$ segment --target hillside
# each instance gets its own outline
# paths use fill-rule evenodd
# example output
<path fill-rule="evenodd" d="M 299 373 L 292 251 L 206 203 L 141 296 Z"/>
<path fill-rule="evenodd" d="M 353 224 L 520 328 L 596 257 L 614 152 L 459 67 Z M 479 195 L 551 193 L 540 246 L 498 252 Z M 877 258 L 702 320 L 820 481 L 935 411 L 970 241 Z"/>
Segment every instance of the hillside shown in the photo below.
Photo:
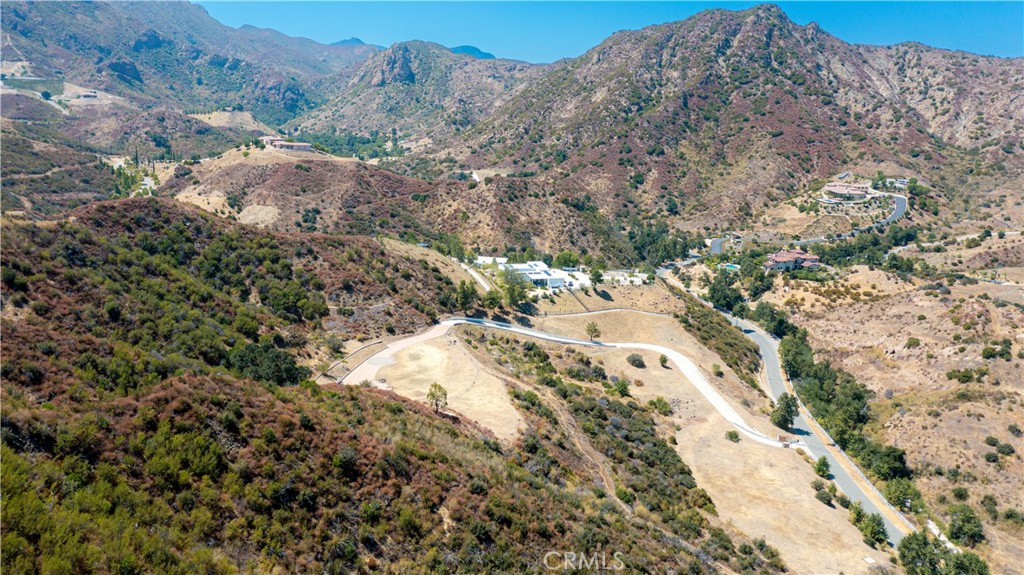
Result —
<path fill-rule="evenodd" d="M 337 96 L 314 111 L 292 122 L 290 126 L 306 132 L 321 132 L 333 128 L 361 133 L 378 132 L 389 134 L 394 130 L 400 135 L 410 134 L 413 140 L 446 141 L 449 137 L 488 115 L 521 86 L 536 78 L 544 67 L 515 61 L 484 58 L 476 54 L 458 53 L 437 44 L 419 41 L 401 42 L 370 57 L 349 79 L 343 75 L 329 80 L 337 86 Z"/>
<path fill-rule="evenodd" d="M 321 154 L 293 153 L 248 147 L 231 151 L 218 158 L 177 169 L 178 177 L 168 178 L 158 192 L 200 206 L 218 214 L 279 231 L 311 231 L 368 234 L 382 233 L 428 241 L 453 233 L 464 247 L 478 253 L 534 250 L 553 254 L 565 249 L 594 255 L 616 265 L 638 265 L 679 257 L 698 242 L 691 236 L 672 235 L 665 225 L 637 224 L 633 234 L 625 234 L 600 212 L 585 191 L 569 180 L 557 187 L 529 178 L 490 176 L 478 182 L 444 180 L 428 181 L 402 176 L 356 160 L 335 158 Z"/>
<path fill-rule="evenodd" d="M 236 29 L 219 24 L 199 5 L 183 2 L 140 3 L 102 2 L 62 4 L 39 2 L 7 2 L 2 23 L 5 60 L 27 62 L 33 76 L 58 79 L 122 96 L 142 105 L 164 104 L 186 109 L 242 105 L 260 120 L 275 125 L 315 106 L 321 96 L 311 89 L 312 80 L 353 67 L 377 49 L 365 46 L 327 46 L 305 39 L 291 38 L 275 31 L 248 27 Z"/>
<path fill-rule="evenodd" d="M 777 7 L 766 5 L 743 11 L 710 10 L 678 22 L 618 33 L 579 58 L 563 61 L 521 90 L 445 150 L 475 168 L 500 168 L 533 172 L 553 182 L 569 176 L 587 185 L 605 212 L 610 214 L 623 199 L 635 201 L 633 210 L 652 213 L 672 202 L 679 206 L 682 221 L 690 226 L 739 220 L 812 181 L 854 166 L 872 174 L 877 163 L 892 163 L 914 173 L 932 172 L 936 181 L 944 167 L 956 165 L 949 175 L 964 172 L 962 149 L 974 148 L 985 165 L 1001 163 L 1009 176 L 1021 177 L 1020 126 L 1024 125 L 1023 109 L 1010 103 L 1024 91 L 1024 69 L 1018 60 L 981 57 L 911 45 L 876 48 L 845 44 L 814 25 L 796 26 Z M 946 191 L 960 187 L 949 180 Z"/>
<path fill-rule="evenodd" d="M 533 431 L 514 445 L 501 445 L 481 428 L 381 391 L 359 387 L 321 388 L 304 381 L 311 374 L 300 362 L 307 344 L 323 329 L 336 334 L 335 315 L 367 332 L 375 325 L 369 310 L 387 307 L 396 332 L 419 328 L 421 315 L 406 307 L 412 285 L 423 303 L 436 301 L 449 283 L 415 262 L 386 255 L 369 239 L 335 236 L 308 243 L 299 237 L 256 232 L 155 198 L 109 202 L 74 211 L 75 222 L 45 227 L 4 223 L 2 419 L 4 572 L 62 571 L 78 573 L 236 571 L 534 572 L 551 546 L 593 553 L 616 548 L 629 568 L 776 573 L 785 569 L 776 549 L 709 523 L 715 506 L 665 439 L 654 434 L 653 416 L 633 403 L 599 400 L 579 390 L 571 394 L 576 416 L 620 462 L 616 475 L 639 494 L 645 513 L 624 513 L 593 481 L 587 455 L 553 433 L 537 403 L 521 408 Z M 626 438 L 593 423 L 610 420 L 630 427 Z M 327 307 L 350 304 L 353 313 Z"/>

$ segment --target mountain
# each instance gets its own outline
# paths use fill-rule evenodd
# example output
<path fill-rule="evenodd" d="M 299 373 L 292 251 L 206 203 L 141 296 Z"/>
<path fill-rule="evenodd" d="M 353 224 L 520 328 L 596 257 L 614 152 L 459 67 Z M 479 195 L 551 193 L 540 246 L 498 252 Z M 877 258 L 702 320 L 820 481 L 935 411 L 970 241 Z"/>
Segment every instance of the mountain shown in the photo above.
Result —
<path fill-rule="evenodd" d="M 552 183 L 571 177 L 584 180 L 605 213 L 620 211 L 653 213 L 673 202 L 691 227 L 738 220 L 814 180 L 854 167 L 872 174 L 879 163 L 897 164 L 910 173 L 940 172 L 944 166 L 958 166 L 949 173 L 964 173 L 968 155 L 1020 174 L 1020 126 L 1024 125 L 1024 107 L 1012 105 L 1024 89 L 1024 67 L 1019 59 L 990 58 L 911 45 L 884 48 L 847 45 L 815 25 L 797 26 L 775 6 L 765 5 L 742 11 L 710 10 L 683 21 L 618 33 L 580 57 L 557 64 L 510 96 L 438 155 L 452 155 L 474 168 L 498 168 L 535 172 Z"/>
<path fill-rule="evenodd" d="M 26 62 L 35 76 L 61 79 L 73 84 L 112 93 L 142 106 L 171 105 L 183 110 L 241 104 L 262 121 L 275 125 L 315 106 L 321 96 L 310 88 L 315 79 L 354 67 L 376 50 L 368 46 L 327 46 L 305 39 L 288 37 L 276 31 L 247 26 L 237 29 L 225 26 L 210 17 L 201 6 L 185 2 L 138 3 L 124 2 L 96 2 L 65 4 L 14 1 L 6 4 L 2 21 L 5 60 Z"/>
<path fill-rule="evenodd" d="M 492 53 L 485 52 L 475 46 L 465 45 L 449 48 L 453 53 L 466 55 L 481 59 L 495 59 L 495 57 Z"/>
<path fill-rule="evenodd" d="M 320 348 L 384 329 L 394 334 L 420 329 L 426 313 L 454 305 L 451 281 L 425 261 L 393 254 L 371 238 L 272 234 L 211 217 L 166 200 L 145 198 L 98 204 L 77 210 L 59 227 L 3 223 L 3 362 L 2 473 L 5 573 L 56 569 L 77 573 L 156 572 L 418 572 L 414 564 L 455 571 L 534 572 L 551 548 L 628 549 L 627 564 L 666 571 L 686 564 L 691 574 L 752 569 L 767 575 L 787 571 L 777 551 L 761 539 L 752 541 L 716 517 L 715 506 L 644 407 L 559 381 L 562 396 L 508 388 L 522 403 L 523 422 L 532 430 L 522 440 L 501 442 L 483 426 L 382 390 L 359 386 L 318 385 L 307 380 Z M 519 353 L 529 352 L 554 370 L 545 351 L 505 339 Z M 564 433 L 583 428 L 585 440 Z"/>
<path fill-rule="evenodd" d="M 538 77 L 543 68 L 522 62 L 496 59 L 482 59 L 454 52 L 438 44 L 419 41 L 399 43 L 370 57 L 350 78 L 341 74 L 334 79 L 335 99 L 290 123 L 291 128 L 306 132 L 323 132 L 332 128 L 366 134 L 370 131 L 408 133 L 415 139 L 444 140 L 491 113 L 498 105 L 532 79 Z"/>
<path fill-rule="evenodd" d="M 332 46 L 361 46 L 366 44 L 361 39 L 354 37 L 350 38 L 341 40 L 331 43 Z"/>

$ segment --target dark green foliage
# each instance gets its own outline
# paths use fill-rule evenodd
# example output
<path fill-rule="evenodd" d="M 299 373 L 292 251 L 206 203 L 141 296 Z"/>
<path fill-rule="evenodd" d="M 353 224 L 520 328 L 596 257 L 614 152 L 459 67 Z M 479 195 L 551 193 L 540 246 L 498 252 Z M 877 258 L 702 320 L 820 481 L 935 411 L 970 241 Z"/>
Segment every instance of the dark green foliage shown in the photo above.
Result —
<path fill-rule="evenodd" d="M 826 479 L 830 477 L 830 470 L 831 472 L 830 464 L 826 456 L 822 456 L 816 461 L 815 468 L 815 472 L 818 476 Z"/>
<path fill-rule="evenodd" d="M 796 327 L 789 322 L 787 313 L 768 302 L 760 302 L 756 307 L 753 313 L 752 318 L 760 324 L 766 331 L 779 338 L 782 338 L 796 331 Z"/>
<path fill-rule="evenodd" d="M 926 533 L 918 531 L 907 535 L 898 545 L 899 559 L 905 570 L 907 575 L 936 575 L 940 573 L 942 555 L 940 548 L 936 546 Z"/>
<path fill-rule="evenodd" d="M 847 266 L 857 264 L 865 264 L 884 268 L 893 271 L 912 271 L 912 261 L 910 270 L 899 269 L 903 259 L 887 254 L 894 247 L 908 245 L 916 239 L 918 232 L 917 228 L 906 228 L 894 225 L 888 228 L 884 234 L 876 232 L 863 233 L 851 239 L 831 244 L 823 243 L 813 246 L 812 251 L 819 256 L 823 264 L 838 266 Z"/>
<path fill-rule="evenodd" d="M 403 150 L 400 146 L 388 147 L 388 138 L 382 134 L 371 132 L 369 136 L 363 136 L 345 130 L 340 133 L 300 133 L 295 136 L 297 140 L 310 143 L 316 149 L 340 156 L 364 159 L 402 155 Z M 335 132 L 332 127 L 331 132 Z"/>
<path fill-rule="evenodd" d="M 783 393 L 779 398 L 777 403 L 770 416 L 771 422 L 778 427 L 787 430 L 791 428 L 794 420 L 798 414 L 798 404 L 795 398 L 787 393 Z"/>
<path fill-rule="evenodd" d="M 910 477 L 910 472 L 906 464 L 904 450 L 894 447 L 880 445 L 863 435 L 863 428 L 869 417 L 868 399 L 871 393 L 847 372 L 835 369 L 827 362 L 815 362 L 813 352 L 808 343 L 806 330 L 801 329 L 783 338 L 779 350 L 784 369 L 793 381 L 798 393 L 816 418 L 836 441 L 838 445 L 859 459 L 864 466 L 877 476 L 885 480 L 897 477 Z"/>
<path fill-rule="evenodd" d="M 685 302 L 686 312 L 675 315 L 683 327 L 700 341 L 718 354 L 745 382 L 756 387 L 756 375 L 760 370 L 761 363 L 759 350 L 755 344 L 717 312 L 702 304 L 687 293 L 673 290 Z"/>
<path fill-rule="evenodd" d="M 864 537 L 864 542 L 873 547 L 886 541 L 888 536 L 882 516 L 876 513 L 872 513 L 864 516 L 857 526 Z"/>
<path fill-rule="evenodd" d="M 627 363 L 636 368 L 642 369 L 646 367 L 643 357 L 639 354 L 635 353 L 632 353 L 627 356 Z"/>
<path fill-rule="evenodd" d="M 271 343 L 249 343 L 239 348 L 232 350 L 229 356 L 229 365 L 242 376 L 251 378 L 258 381 L 280 385 L 296 385 L 304 379 L 308 378 L 311 374 L 309 368 L 297 366 L 293 355 L 275 348 Z"/>
<path fill-rule="evenodd" d="M 708 299 L 717 309 L 729 311 L 744 299 L 739 290 L 734 287 L 736 276 L 727 270 L 722 269 L 717 272 L 708 290 Z"/>
<path fill-rule="evenodd" d="M 899 560 L 907 575 L 989 575 L 990 571 L 986 563 L 975 554 L 970 552 L 953 553 L 948 550 L 939 542 L 922 531 L 913 533 L 905 537 L 898 546 Z"/>
<path fill-rule="evenodd" d="M 950 516 L 949 525 L 949 536 L 952 541 L 965 545 L 973 547 L 985 539 L 984 531 L 980 520 L 972 507 L 966 504 L 958 504 L 950 507 L 949 512 Z"/>

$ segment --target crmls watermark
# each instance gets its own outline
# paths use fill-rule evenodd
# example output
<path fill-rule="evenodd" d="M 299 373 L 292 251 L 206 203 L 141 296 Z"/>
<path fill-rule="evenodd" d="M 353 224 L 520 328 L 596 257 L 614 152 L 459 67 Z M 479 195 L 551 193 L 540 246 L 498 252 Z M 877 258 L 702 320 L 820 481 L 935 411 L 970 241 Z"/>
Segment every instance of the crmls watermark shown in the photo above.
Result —
<path fill-rule="evenodd" d="M 572 552 L 549 551 L 543 557 L 542 562 L 546 570 L 588 570 L 599 573 L 625 570 L 625 565 L 622 559 L 623 554 L 620 552 L 608 553 L 601 551 L 588 554 Z"/>

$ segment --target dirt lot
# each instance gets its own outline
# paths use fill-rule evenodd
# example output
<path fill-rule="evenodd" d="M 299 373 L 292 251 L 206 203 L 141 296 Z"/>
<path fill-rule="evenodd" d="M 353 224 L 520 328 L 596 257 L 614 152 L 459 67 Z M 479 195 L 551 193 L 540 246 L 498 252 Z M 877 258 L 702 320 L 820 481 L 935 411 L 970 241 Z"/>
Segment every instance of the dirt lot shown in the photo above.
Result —
<path fill-rule="evenodd" d="M 510 443 L 518 437 L 524 426 L 523 419 L 513 405 L 504 381 L 491 373 L 493 366 L 484 367 L 467 349 L 455 329 L 449 336 L 409 347 L 396 355 L 396 364 L 379 369 L 378 377 L 384 379 L 387 387 L 402 395 L 418 401 L 426 402 L 427 390 L 433 382 L 439 382 L 448 392 L 448 410 L 475 421 L 480 425 L 490 430 L 503 442 Z"/>
<path fill-rule="evenodd" d="M 251 113 L 247 112 L 232 111 L 230 112 L 222 110 L 207 114 L 195 114 L 191 116 L 215 127 L 224 127 L 237 129 L 252 132 L 260 132 L 266 134 L 273 134 L 274 130 L 262 123 L 252 117 Z"/>
<path fill-rule="evenodd" d="M 640 404 L 661 396 L 673 406 L 673 415 L 657 418 L 663 436 L 675 436 L 681 457 L 690 465 L 698 482 L 715 500 L 719 516 L 711 521 L 753 537 L 762 536 L 782 553 L 784 560 L 794 573 L 867 573 L 870 565 L 865 559 L 888 564 L 887 554 L 866 548 L 858 531 L 847 521 L 845 509 L 829 509 L 813 498 L 813 470 L 797 451 L 772 448 L 745 439 L 735 444 L 724 438 L 731 426 L 709 406 L 704 398 L 673 369 L 660 368 L 655 354 L 645 352 L 647 368 L 638 369 L 625 362 L 630 350 L 581 348 L 610 373 L 634 382 L 629 391 Z M 511 402 L 503 379 L 510 376 L 481 350 L 470 350 L 460 335 L 463 326 L 444 337 L 410 347 L 396 354 L 396 363 L 377 372 L 395 392 L 423 402 L 429 385 L 436 380 L 448 389 L 449 409 L 492 430 L 504 442 L 514 441 L 525 422 Z M 700 346 L 673 319 L 630 312 L 611 312 L 587 316 L 539 318 L 536 328 L 581 338 L 588 321 L 598 322 L 604 340 L 649 342 L 669 346 L 690 355 L 701 367 L 722 361 Z M 751 424 L 768 435 L 775 432 L 765 414 L 769 402 L 745 385 L 727 367 L 725 376 L 714 382 Z M 659 303 L 660 288 L 646 288 L 646 292 L 617 293 L 615 299 Z M 554 358 L 566 347 L 554 344 L 542 344 Z"/>

